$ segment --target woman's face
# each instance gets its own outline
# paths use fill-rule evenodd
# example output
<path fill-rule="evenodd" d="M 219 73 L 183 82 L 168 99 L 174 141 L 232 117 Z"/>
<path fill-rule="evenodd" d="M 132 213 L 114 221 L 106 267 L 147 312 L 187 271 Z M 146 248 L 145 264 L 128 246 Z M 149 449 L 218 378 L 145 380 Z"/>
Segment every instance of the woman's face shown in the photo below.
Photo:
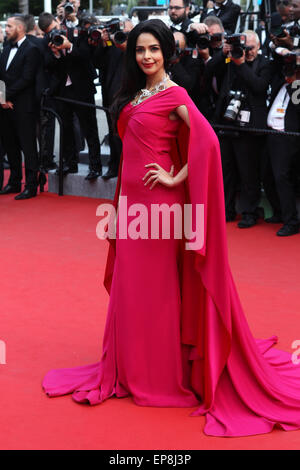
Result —
<path fill-rule="evenodd" d="M 163 55 L 159 41 L 150 33 L 141 33 L 137 39 L 136 46 L 136 61 L 138 65 L 145 74 L 149 76 L 164 71 L 164 60 Z"/>

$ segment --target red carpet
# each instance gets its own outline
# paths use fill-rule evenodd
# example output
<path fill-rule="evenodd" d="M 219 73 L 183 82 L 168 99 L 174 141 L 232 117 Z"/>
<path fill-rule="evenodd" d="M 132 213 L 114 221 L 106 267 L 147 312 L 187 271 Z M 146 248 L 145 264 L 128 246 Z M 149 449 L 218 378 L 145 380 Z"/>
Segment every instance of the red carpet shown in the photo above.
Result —
<path fill-rule="evenodd" d="M 286 432 L 276 429 L 271 434 L 238 438 L 216 438 L 203 435 L 204 417 L 189 417 L 189 409 L 137 407 L 130 398 L 120 399 L 113 398 L 96 407 L 75 404 L 70 396 L 49 399 L 41 390 L 41 381 L 45 373 L 52 368 L 69 367 L 97 362 L 100 356 L 108 296 L 102 284 L 108 243 L 96 239 L 96 209 L 101 200 L 44 194 L 26 201 L 15 201 L 12 195 L 0 196 L 1 300 L 0 340 L 6 343 L 6 364 L 0 364 L 0 449 L 248 449 L 300 449 L 300 431 Z M 235 222 L 227 225 L 231 266 L 248 320 L 255 338 L 267 338 L 274 334 L 279 336 L 278 348 L 292 352 L 291 343 L 300 337 L 300 297 L 299 292 L 300 234 L 284 239 L 275 236 L 276 227 L 261 222 L 249 230 L 238 230 Z"/>

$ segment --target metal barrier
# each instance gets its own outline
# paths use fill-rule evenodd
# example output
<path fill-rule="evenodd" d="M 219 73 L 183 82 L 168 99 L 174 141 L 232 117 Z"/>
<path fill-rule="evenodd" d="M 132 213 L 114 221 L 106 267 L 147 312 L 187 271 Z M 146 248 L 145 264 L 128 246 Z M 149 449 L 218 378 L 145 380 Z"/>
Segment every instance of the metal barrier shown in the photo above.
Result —
<path fill-rule="evenodd" d="M 241 127 L 226 125 L 217 124 L 213 122 L 210 122 L 212 128 L 216 131 L 219 136 L 224 136 L 228 135 L 228 132 L 232 134 L 233 133 L 239 134 L 240 132 L 245 133 L 251 133 L 257 135 L 277 135 L 283 137 L 300 137 L 300 132 L 294 132 L 278 131 L 270 129 L 262 129 L 245 127 Z M 41 108 L 44 111 L 52 113 L 57 119 L 59 124 L 60 129 L 59 152 L 59 166 L 58 170 L 59 182 L 59 191 L 58 193 L 61 197 L 63 194 L 63 186 L 64 182 L 63 165 L 63 157 L 62 153 L 63 143 L 63 136 L 62 121 L 60 117 L 55 110 L 44 105 L 44 98 L 43 100 Z M 108 109 L 101 106 L 79 101 L 69 99 L 60 97 L 50 97 L 52 99 L 63 102 L 72 103 L 78 105 L 99 109 L 104 111 L 107 116 Z"/>
<path fill-rule="evenodd" d="M 64 164 L 63 159 L 63 126 L 62 119 L 56 111 L 49 107 L 45 105 L 45 100 L 47 96 L 45 93 L 42 98 L 41 106 L 41 110 L 52 114 L 57 119 L 59 126 L 60 131 L 59 146 L 59 165 L 58 169 L 59 183 L 59 188 L 58 195 L 62 196 L 63 194 L 64 183 L 63 164 Z M 51 99 L 63 102 L 70 103 L 82 106 L 89 107 L 102 110 L 107 114 L 109 112 L 107 108 L 89 103 L 73 100 L 61 97 L 52 97 L 51 95 Z M 45 179 L 40 179 L 40 187 L 41 193 L 43 190 L 43 184 L 45 184 Z M 41 167 L 40 175 L 44 173 L 45 177 L 45 173 Z"/>

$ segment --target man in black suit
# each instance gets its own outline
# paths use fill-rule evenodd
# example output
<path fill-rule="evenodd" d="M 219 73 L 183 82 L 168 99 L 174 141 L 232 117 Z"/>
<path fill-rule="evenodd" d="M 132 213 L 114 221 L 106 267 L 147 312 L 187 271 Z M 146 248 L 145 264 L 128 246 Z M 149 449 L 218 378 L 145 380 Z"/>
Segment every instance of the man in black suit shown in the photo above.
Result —
<path fill-rule="evenodd" d="M 228 222 L 236 218 L 235 202 L 239 181 L 241 186 L 240 199 L 239 199 L 242 217 L 238 224 L 238 228 L 248 228 L 256 224 L 257 218 L 257 208 L 260 198 L 260 155 L 264 137 L 243 132 L 239 132 L 239 128 L 248 127 L 261 129 L 266 127 L 267 109 L 266 101 L 268 88 L 271 80 L 271 70 L 269 60 L 258 53 L 260 46 L 259 40 L 255 31 L 246 31 L 246 45 L 250 50 L 243 50 L 241 57 L 230 57 L 230 62 L 226 64 L 225 73 L 217 102 L 215 119 L 217 123 L 236 126 L 237 131 L 226 135 L 220 136 L 220 142 L 224 183 L 226 218 Z M 227 54 L 231 55 L 232 47 L 229 43 L 223 45 L 224 60 L 228 59 Z M 240 99 L 229 95 L 229 91 L 240 92 L 245 96 Z"/>
<path fill-rule="evenodd" d="M 105 108 L 110 108 L 113 102 L 115 95 L 120 87 L 120 82 L 122 74 L 124 57 L 127 45 L 127 39 L 124 37 L 119 40 L 115 40 L 115 35 L 110 35 L 105 27 L 101 32 L 101 42 L 94 48 L 93 57 L 93 62 L 96 68 L 99 69 L 101 80 L 102 103 Z M 110 161 L 109 161 L 108 172 L 101 176 L 105 180 L 113 178 L 117 176 L 118 172 L 122 147 L 122 142 L 120 138 L 113 127 L 112 119 L 109 112 L 106 114 L 109 131 Z M 133 23 L 129 20 L 125 20 L 123 27 L 123 31 L 127 36 L 133 28 Z"/>
<path fill-rule="evenodd" d="M 54 154 L 53 156 L 55 137 L 55 118 L 53 114 L 41 110 L 41 102 L 44 91 L 49 87 L 49 77 L 45 65 L 44 60 L 46 45 L 44 39 L 36 36 L 37 27 L 35 22 L 34 15 L 23 15 L 26 23 L 26 37 L 40 50 L 40 64 L 36 79 L 36 86 L 37 130 L 37 136 L 39 143 L 40 166 L 43 171 L 47 171 L 51 169 L 56 169 L 57 165 L 54 161 Z M 44 105 L 55 110 L 55 102 L 47 97 L 46 96 Z"/>
<path fill-rule="evenodd" d="M 198 56 L 197 50 L 189 51 L 189 54 L 186 56 L 184 52 L 187 47 L 186 37 L 183 33 L 177 32 L 173 33 L 177 49 L 177 55 L 169 69 L 170 78 L 180 86 L 186 89 L 192 98 L 194 98 L 195 89 L 197 89 L 200 83 L 200 77 L 203 70 L 202 66 L 204 62 Z"/>
<path fill-rule="evenodd" d="M 221 87 L 226 68 L 225 60 L 226 58 L 223 54 L 223 45 L 224 29 L 221 20 L 214 16 L 209 16 L 205 18 L 204 23 L 208 29 L 208 33 L 211 38 L 209 47 L 205 48 L 198 48 L 199 56 L 203 59 L 204 67 L 202 78 L 195 101 L 196 104 L 199 109 L 209 121 L 213 120 L 216 108 L 216 104 Z"/>
<path fill-rule="evenodd" d="M 224 27 L 226 33 L 233 34 L 235 31 L 236 26 L 241 9 L 241 7 L 230 0 L 215 0 L 213 8 L 204 8 L 200 21 L 203 22 L 206 17 L 210 15 L 217 16 L 221 20 Z"/>
<path fill-rule="evenodd" d="M 278 135 L 267 135 L 267 151 L 265 157 L 263 172 L 263 182 L 265 191 L 273 209 L 273 216 L 265 221 L 273 224 L 283 222 L 283 226 L 277 231 L 277 236 L 287 236 L 295 234 L 299 232 L 299 220 L 297 215 L 295 183 L 297 160 L 299 160 L 300 150 L 300 141 L 299 137 L 285 137 Z M 290 70 L 283 70 L 281 74 L 275 75 L 272 82 L 272 89 L 267 122 L 269 128 L 274 130 L 281 131 L 300 132 L 300 110 L 299 87 L 295 89 L 292 88 L 292 83 L 300 79 L 300 72 L 295 64 L 294 70 L 291 75 Z M 296 92 L 295 96 L 292 92 Z"/>
<path fill-rule="evenodd" d="M 6 36 L 9 43 L 5 48 L 0 58 L 0 79 L 4 81 L 6 86 L 6 103 L 1 105 L 0 115 L 2 140 L 8 157 L 10 168 L 10 177 L 8 183 L 0 193 L 0 195 L 21 192 L 22 168 L 22 158 L 21 151 L 23 151 L 25 160 L 25 175 L 26 181 L 24 191 L 15 197 L 15 199 L 26 199 L 36 196 L 37 188 L 38 159 L 36 139 L 35 116 L 35 80 L 39 64 L 40 55 L 38 49 L 30 43 L 25 34 L 25 24 L 23 16 L 13 16 L 7 19 L 6 30 Z"/>
<path fill-rule="evenodd" d="M 205 34 L 207 30 L 206 26 L 201 23 L 194 23 L 189 19 L 188 14 L 190 9 L 189 4 L 189 0 L 170 0 L 168 8 L 168 13 L 170 19 L 169 26 L 172 32 L 180 32 L 186 35 L 189 48 L 195 46 L 195 37 L 199 34 Z"/>
<path fill-rule="evenodd" d="M 39 18 L 39 26 L 46 34 L 45 40 L 48 44 L 45 51 L 45 64 L 50 74 L 50 93 L 63 98 L 80 101 L 94 105 L 95 101 L 94 95 L 96 92 L 94 81 L 96 74 L 95 69 L 92 63 L 91 51 L 86 37 L 75 38 L 75 34 L 72 43 L 64 34 L 60 34 L 64 42 L 60 45 L 56 45 L 51 41 L 49 41 L 49 33 L 56 29 L 60 29 L 60 26 L 52 15 L 48 13 L 42 13 Z M 78 157 L 76 149 L 73 122 L 73 112 L 77 115 L 85 138 L 86 138 L 89 150 L 89 172 L 85 179 L 90 180 L 98 178 L 102 173 L 102 168 L 100 156 L 100 145 L 95 108 L 87 107 L 71 103 L 63 102 L 59 104 L 59 113 L 62 119 L 64 136 L 63 143 L 64 174 L 71 173 L 77 173 L 78 169 Z"/>

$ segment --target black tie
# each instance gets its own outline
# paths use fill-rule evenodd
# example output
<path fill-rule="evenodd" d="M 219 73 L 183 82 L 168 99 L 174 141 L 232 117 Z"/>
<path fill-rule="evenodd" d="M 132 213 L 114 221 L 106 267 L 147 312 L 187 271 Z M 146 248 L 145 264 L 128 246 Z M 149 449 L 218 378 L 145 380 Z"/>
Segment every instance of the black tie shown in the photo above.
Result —
<path fill-rule="evenodd" d="M 16 41 L 15 43 L 11 43 L 11 48 L 18 48 L 18 44 Z"/>

